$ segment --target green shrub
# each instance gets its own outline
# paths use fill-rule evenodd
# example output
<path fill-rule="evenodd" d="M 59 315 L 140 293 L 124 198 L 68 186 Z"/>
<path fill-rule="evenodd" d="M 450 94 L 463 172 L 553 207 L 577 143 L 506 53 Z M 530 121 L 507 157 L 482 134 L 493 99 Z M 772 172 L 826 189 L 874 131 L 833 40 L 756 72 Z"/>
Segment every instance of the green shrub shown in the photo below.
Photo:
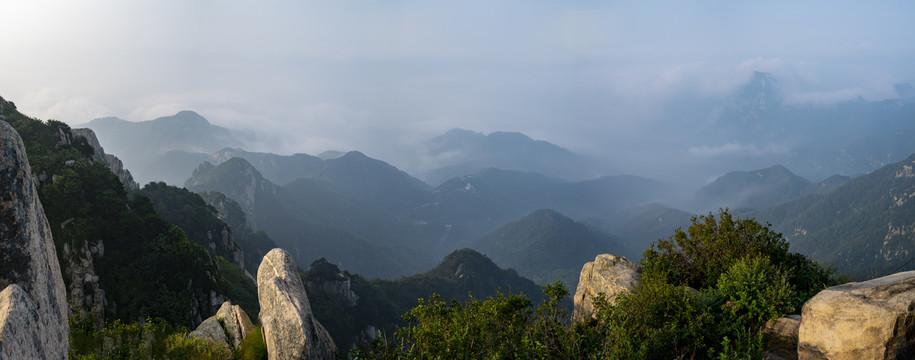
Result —
<path fill-rule="evenodd" d="M 216 360 L 232 359 L 232 354 L 227 345 L 217 345 L 196 337 L 188 337 L 187 332 L 180 332 L 169 335 L 165 340 L 166 350 L 165 356 L 169 359 L 182 360 L 207 360 L 211 359 Z"/>
<path fill-rule="evenodd" d="M 267 348 L 263 338 L 262 330 L 260 326 L 256 326 L 253 330 L 239 345 L 235 352 L 235 359 L 240 360 L 260 360 L 267 359 Z"/>
<path fill-rule="evenodd" d="M 807 299 L 834 282 L 831 278 L 832 273 L 802 255 L 788 252 L 788 242 L 779 234 L 751 219 L 735 218 L 725 209 L 720 211 L 718 217 L 712 214 L 692 218 L 690 227 L 685 231 L 679 229 L 667 240 L 662 239 L 645 251 L 641 265 L 644 273 L 657 274 L 664 277 L 672 284 L 689 286 L 696 289 L 716 288 L 719 279 L 732 265 L 745 258 L 766 258 L 773 267 L 782 269 L 789 284 L 798 289 L 791 301 L 793 311 L 799 311 L 802 305 Z"/>
<path fill-rule="evenodd" d="M 614 304 L 610 304 L 601 296 L 594 300 L 598 318 L 593 322 L 602 340 L 595 350 L 597 358 L 618 359 L 670 359 L 702 357 L 709 351 L 709 340 L 715 339 L 718 331 L 714 331 L 717 321 L 714 310 L 714 305 L 721 302 L 713 293 L 702 294 L 686 287 L 670 284 L 664 278 L 647 274 L 631 293 L 618 295 Z"/>
<path fill-rule="evenodd" d="M 76 359 L 229 359 L 233 356 L 227 347 L 213 344 L 197 338 L 188 338 L 186 329 L 174 327 L 164 320 L 147 318 L 143 326 L 135 322 L 125 323 L 115 319 L 99 332 L 94 329 L 92 315 L 77 315 L 68 318 L 71 326 L 69 358 Z"/>
<path fill-rule="evenodd" d="M 725 358 L 750 357 L 758 356 L 763 349 L 761 328 L 766 321 L 783 316 L 794 308 L 793 303 L 795 292 L 789 283 L 785 272 L 772 266 L 768 258 L 756 257 L 737 261 L 719 279 L 717 287 L 719 294 L 727 300 L 723 310 L 734 320 L 734 325 L 727 336 L 722 341 L 722 351 L 721 356 Z"/>
<path fill-rule="evenodd" d="M 453 300 L 447 301 L 437 294 L 428 300 L 420 299 L 418 305 L 403 316 L 408 325 L 396 331 L 394 339 L 380 337 L 369 343 L 363 343 L 351 351 L 350 358 L 399 359 L 451 358 L 471 359 L 484 358 L 521 358 L 525 359 L 578 358 L 582 353 L 577 341 L 571 341 L 570 329 L 567 325 L 568 314 L 558 304 L 569 293 L 560 283 L 544 286 L 544 291 L 549 297 L 535 310 L 527 296 L 498 293 L 486 300 L 471 298 L 463 303 Z"/>

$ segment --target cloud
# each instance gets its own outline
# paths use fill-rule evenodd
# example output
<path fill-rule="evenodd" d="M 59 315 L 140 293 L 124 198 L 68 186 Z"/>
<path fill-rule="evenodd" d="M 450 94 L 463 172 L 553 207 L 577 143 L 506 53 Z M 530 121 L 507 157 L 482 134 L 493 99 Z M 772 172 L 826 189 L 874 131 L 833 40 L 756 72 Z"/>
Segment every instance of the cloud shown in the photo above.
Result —
<path fill-rule="evenodd" d="M 744 155 L 761 156 L 761 155 L 784 154 L 790 151 L 790 147 L 778 144 L 768 144 L 762 147 L 752 144 L 744 144 L 737 142 L 733 142 L 718 146 L 697 146 L 688 148 L 687 153 L 692 156 L 703 158 L 710 158 L 728 156 Z"/>
<path fill-rule="evenodd" d="M 812 92 L 788 94 L 785 99 L 786 103 L 801 104 L 826 105 L 832 105 L 840 102 L 857 99 L 865 92 L 859 88 L 849 88 L 820 92 Z"/>
<path fill-rule="evenodd" d="M 130 2 L 37 0 L 11 3 L 9 19 L 0 22 L 4 55 L 0 59 L 0 93 L 27 114 L 76 124 L 112 114 L 135 122 L 171 115 L 180 110 L 195 110 L 216 125 L 251 131 L 251 149 L 282 153 L 356 149 L 404 167 L 411 148 L 454 127 L 484 132 L 517 131 L 576 150 L 633 164 L 632 169 L 674 152 L 697 158 L 782 151 L 777 146 L 740 144 L 689 147 L 704 142 L 688 132 L 710 122 L 707 109 L 726 98 L 757 70 L 774 73 L 790 101 L 826 103 L 860 95 L 872 101 L 894 95 L 892 84 L 915 81 L 915 44 L 909 38 L 915 27 L 910 19 L 915 3 L 836 4 L 832 2 L 693 4 L 525 1 L 521 0 L 448 2 L 385 1 L 309 2 L 281 0 L 261 4 L 237 0 L 218 1 L 140 0 Z M 808 16 L 827 11 L 829 16 Z"/>

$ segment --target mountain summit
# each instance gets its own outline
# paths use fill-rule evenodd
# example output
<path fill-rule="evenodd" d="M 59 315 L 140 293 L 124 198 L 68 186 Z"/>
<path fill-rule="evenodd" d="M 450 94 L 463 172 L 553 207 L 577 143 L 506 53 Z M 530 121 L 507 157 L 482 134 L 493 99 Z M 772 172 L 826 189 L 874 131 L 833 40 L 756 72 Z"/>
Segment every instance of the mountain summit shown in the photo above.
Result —
<path fill-rule="evenodd" d="M 761 128 L 769 117 L 775 113 L 781 105 L 782 101 L 778 83 L 774 76 L 768 73 L 755 71 L 746 83 L 738 90 L 725 113 L 729 121 L 738 126 L 749 126 L 755 128 Z"/>

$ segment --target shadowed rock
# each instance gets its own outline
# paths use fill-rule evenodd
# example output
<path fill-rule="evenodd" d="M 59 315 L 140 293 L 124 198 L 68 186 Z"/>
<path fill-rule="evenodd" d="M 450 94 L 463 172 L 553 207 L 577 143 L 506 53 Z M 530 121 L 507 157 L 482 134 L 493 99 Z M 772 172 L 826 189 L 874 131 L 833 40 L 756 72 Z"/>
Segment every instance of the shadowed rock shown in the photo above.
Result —
<path fill-rule="evenodd" d="M 233 346 L 238 347 L 241 342 L 253 331 L 254 326 L 247 314 L 237 305 L 233 305 L 229 302 L 225 302 L 218 311 L 215 317 L 222 322 L 226 332 L 229 336 Z"/>
<path fill-rule="evenodd" d="M 762 329 L 764 350 L 762 355 L 764 359 L 771 360 L 792 360 L 797 358 L 798 333 L 801 319 L 801 315 L 787 315 L 789 316 L 773 319 L 765 323 Z"/>
<path fill-rule="evenodd" d="M 189 337 L 194 337 L 202 339 L 215 344 L 228 345 L 228 340 L 224 329 L 217 318 L 215 317 L 210 317 L 205 320 L 193 331 L 188 334 Z"/>

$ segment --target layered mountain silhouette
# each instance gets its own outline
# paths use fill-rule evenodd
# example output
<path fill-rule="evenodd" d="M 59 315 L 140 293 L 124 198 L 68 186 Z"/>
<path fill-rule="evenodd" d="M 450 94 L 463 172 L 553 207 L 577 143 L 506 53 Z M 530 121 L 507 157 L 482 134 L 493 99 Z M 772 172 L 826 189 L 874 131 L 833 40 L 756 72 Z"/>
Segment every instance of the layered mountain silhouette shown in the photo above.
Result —
<path fill-rule="evenodd" d="M 183 176 L 185 180 L 191 169 L 199 163 L 200 159 L 182 161 L 185 154 L 208 153 L 226 147 L 240 147 L 244 145 L 243 139 L 249 136 L 238 131 L 228 129 L 210 124 L 205 118 L 192 111 L 181 111 L 174 115 L 141 122 L 131 122 L 115 117 L 98 118 L 80 126 L 93 129 L 102 143 L 121 158 L 141 184 L 156 180 L 166 180 L 164 176 L 174 177 Z M 194 164 L 190 167 L 176 174 L 170 174 L 169 169 L 179 169 L 181 162 Z M 169 181 L 170 183 L 180 186 L 180 182 Z M 167 159 L 159 159 L 167 155 Z"/>
<path fill-rule="evenodd" d="M 494 132 L 487 135 L 463 129 L 454 129 L 427 142 L 427 156 L 438 166 L 424 174 L 426 181 L 432 184 L 439 184 L 452 178 L 476 173 L 487 168 L 495 168 L 527 172 L 536 172 L 550 177 L 569 180 L 584 180 L 599 176 L 602 172 L 596 161 L 570 151 L 551 143 L 540 140 L 534 140 L 523 134 L 515 132 Z"/>
<path fill-rule="evenodd" d="M 570 288 L 576 288 L 582 264 L 591 260 L 597 254 L 608 253 L 632 257 L 634 252 L 619 239 L 593 229 L 583 223 L 577 222 L 556 211 L 543 209 L 536 211 L 520 219 L 507 224 L 474 241 L 472 247 L 491 258 L 495 263 L 501 266 L 516 269 L 518 273 L 540 284 L 544 284 L 559 281 Z"/>
<path fill-rule="evenodd" d="M 355 272 L 381 277 L 395 277 L 411 273 L 431 265 L 415 259 L 416 254 L 412 242 L 423 236 L 414 234 L 421 231 L 414 222 L 401 219 L 370 204 L 350 196 L 328 183 L 313 179 L 301 179 L 282 186 L 276 185 L 266 179 L 245 159 L 233 158 L 217 166 L 202 162 L 185 186 L 192 191 L 219 191 L 238 202 L 254 229 L 266 231 L 278 245 L 286 249 L 295 257 L 297 262 L 308 263 L 323 257 Z"/>
<path fill-rule="evenodd" d="M 834 176 L 820 182 L 814 183 L 793 173 L 783 166 L 777 165 L 768 168 L 750 171 L 736 171 L 725 174 L 696 192 L 693 207 L 701 211 L 706 211 L 721 208 L 739 209 L 743 208 L 760 209 L 780 204 L 810 194 L 827 192 L 849 180 L 849 177 Z"/>

